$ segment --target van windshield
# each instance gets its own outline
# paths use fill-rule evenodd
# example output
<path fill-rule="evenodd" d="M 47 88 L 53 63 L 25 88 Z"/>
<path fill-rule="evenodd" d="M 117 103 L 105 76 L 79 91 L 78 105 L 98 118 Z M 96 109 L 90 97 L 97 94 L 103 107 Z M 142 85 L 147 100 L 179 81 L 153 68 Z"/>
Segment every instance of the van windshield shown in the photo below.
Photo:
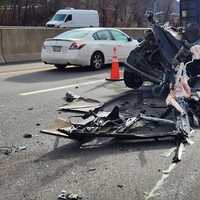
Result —
<path fill-rule="evenodd" d="M 85 37 L 89 32 L 89 30 L 77 29 L 75 30 L 73 30 L 62 33 L 54 38 L 58 39 L 80 39 Z"/>
<path fill-rule="evenodd" d="M 54 21 L 64 21 L 66 17 L 66 14 L 57 14 L 51 19 Z"/>

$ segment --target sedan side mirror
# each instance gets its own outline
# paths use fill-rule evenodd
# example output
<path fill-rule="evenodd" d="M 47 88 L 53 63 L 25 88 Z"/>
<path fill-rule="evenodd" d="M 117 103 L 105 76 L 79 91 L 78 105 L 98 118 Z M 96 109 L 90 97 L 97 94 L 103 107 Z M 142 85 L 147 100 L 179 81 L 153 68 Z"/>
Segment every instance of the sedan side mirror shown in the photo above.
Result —
<path fill-rule="evenodd" d="M 133 40 L 132 39 L 131 37 L 128 37 L 128 40 L 129 42 Z"/>

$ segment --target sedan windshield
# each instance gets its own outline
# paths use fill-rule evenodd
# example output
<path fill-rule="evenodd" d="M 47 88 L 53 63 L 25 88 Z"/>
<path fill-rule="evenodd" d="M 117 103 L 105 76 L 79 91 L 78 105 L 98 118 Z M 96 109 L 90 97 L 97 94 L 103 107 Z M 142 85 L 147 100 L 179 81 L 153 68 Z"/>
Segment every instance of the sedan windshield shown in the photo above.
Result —
<path fill-rule="evenodd" d="M 64 21 L 66 17 L 66 14 L 56 14 L 53 18 L 52 20 L 55 21 Z"/>
<path fill-rule="evenodd" d="M 89 32 L 89 30 L 77 29 L 75 30 L 73 30 L 65 32 L 61 34 L 54 38 L 59 39 L 80 39 L 85 37 Z"/>

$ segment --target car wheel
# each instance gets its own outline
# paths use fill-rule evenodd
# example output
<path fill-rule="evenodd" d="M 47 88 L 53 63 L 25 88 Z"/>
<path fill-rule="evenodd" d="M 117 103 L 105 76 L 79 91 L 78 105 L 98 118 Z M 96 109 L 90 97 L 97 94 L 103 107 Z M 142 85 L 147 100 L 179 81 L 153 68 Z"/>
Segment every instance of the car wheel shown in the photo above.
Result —
<path fill-rule="evenodd" d="M 104 65 L 104 56 L 101 52 L 97 51 L 99 52 L 96 52 L 92 55 L 90 65 L 91 66 L 93 70 L 97 70 L 101 69 Z"/>
<path fill-rule="evenodd" d="M 124 81 L 127 87 L 131 88 L 136 89 L 140 88 L 142 86 L 143 82 L 142 78 L 135 74 L 135 73 L 125 69 L 124 74 Z"/>
<path fill-rule="evenodd" d="M 55 67 L 59 70 L 64 70 L 66 67 L 66 65 L 59 64 L 55 64 Z"/>

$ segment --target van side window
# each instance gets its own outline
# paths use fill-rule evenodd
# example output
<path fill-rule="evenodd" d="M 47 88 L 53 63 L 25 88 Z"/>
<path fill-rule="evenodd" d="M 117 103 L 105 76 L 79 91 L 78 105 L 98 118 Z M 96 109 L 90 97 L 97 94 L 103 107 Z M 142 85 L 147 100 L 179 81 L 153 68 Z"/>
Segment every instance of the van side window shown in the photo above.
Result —
<path fill-rule="evenodd" d="M 98 40 L 112 40 L 112 38 L 110 34 L 107 30 L 102 30 L 104 31 L 99 31 L 96 33 L 94 34 L 96 34 L 96 38 L 93 39 Z"/>
<path fill-rule="evenodd" d="M 70 21 L 72 21 L 72 14 L 69 14 L 65 20 L 65 22 Z"/>

